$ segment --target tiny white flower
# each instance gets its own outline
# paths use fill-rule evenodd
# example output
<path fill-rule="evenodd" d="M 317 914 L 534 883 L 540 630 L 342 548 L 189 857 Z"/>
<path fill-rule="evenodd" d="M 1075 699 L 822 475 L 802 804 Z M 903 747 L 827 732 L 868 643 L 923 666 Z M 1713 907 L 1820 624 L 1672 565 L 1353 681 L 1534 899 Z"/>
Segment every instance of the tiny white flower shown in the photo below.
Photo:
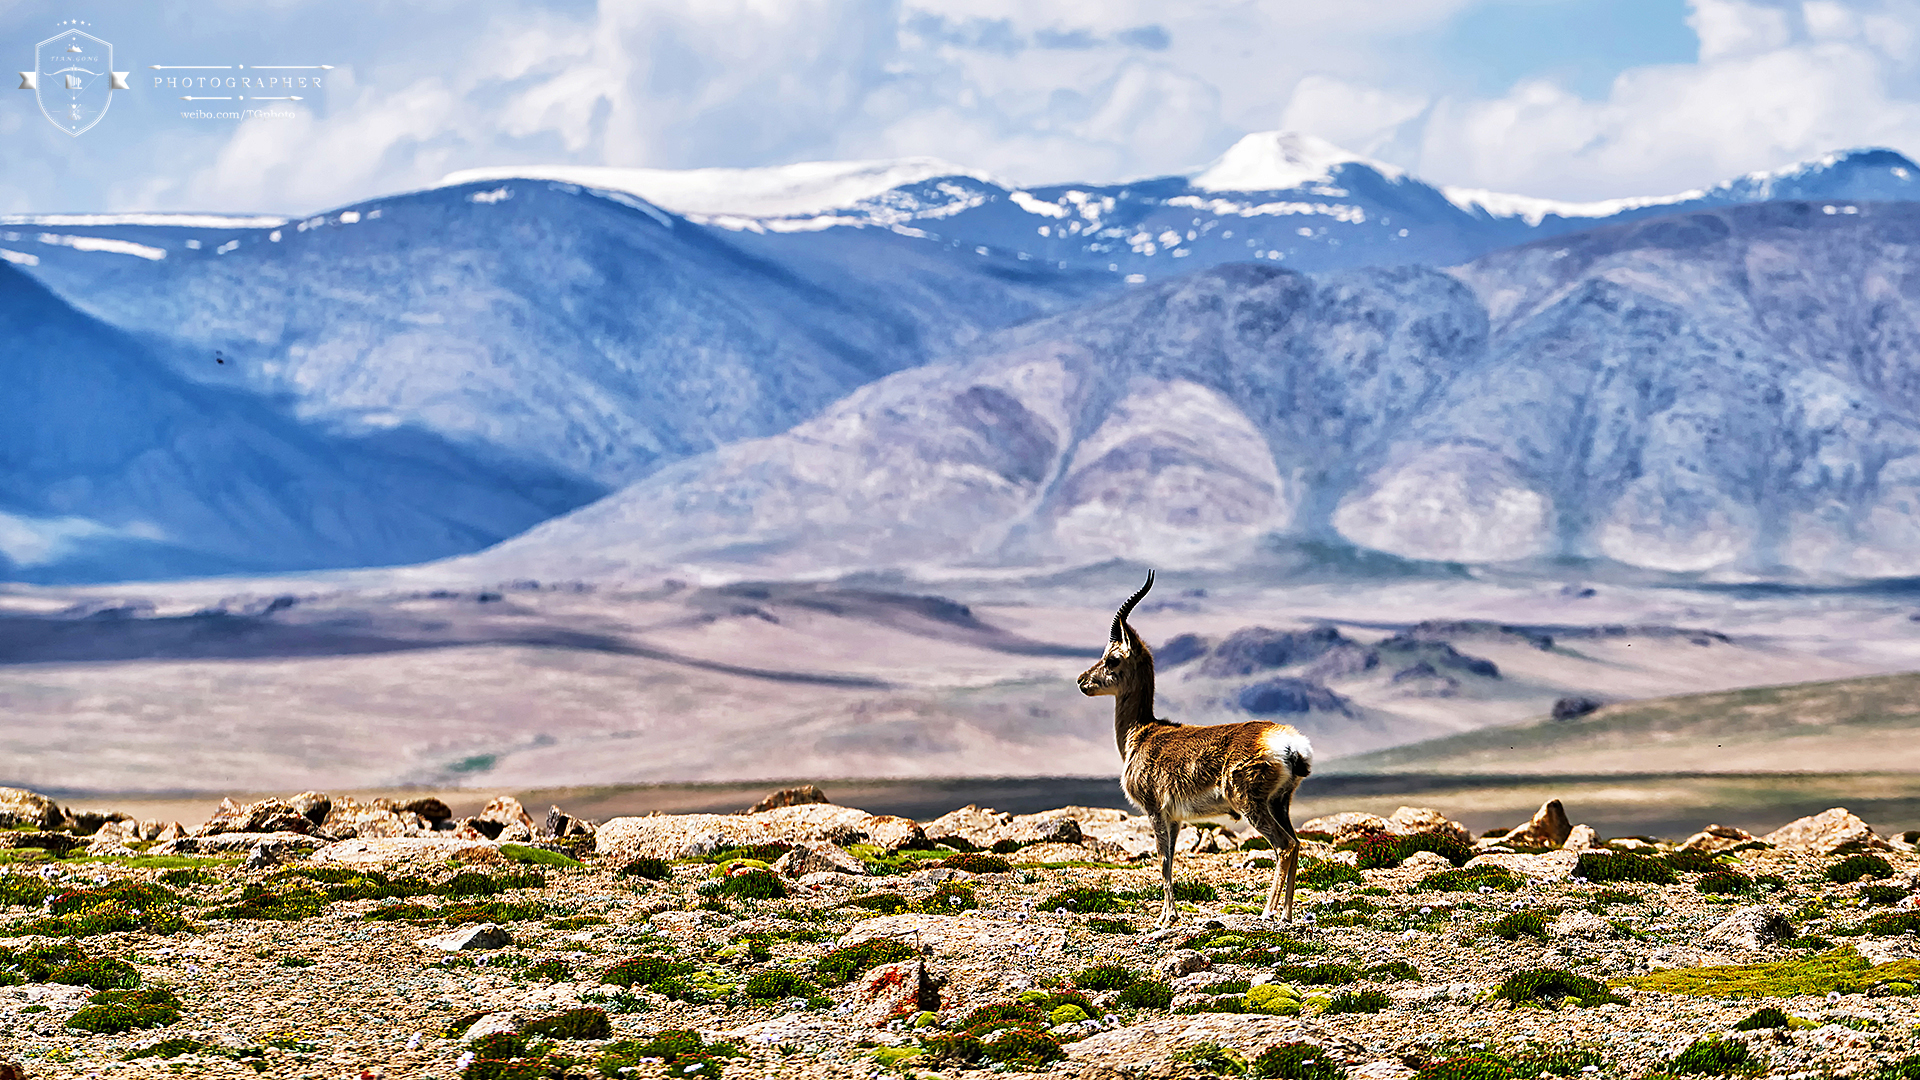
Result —
<path fill-rule="evenodd" d="M 410 1035 L 407 1044 L 407 1049 L 412 1050 L 418 1049 L 421 1044 L 422 1036 L 418 1031 Z"/>
<path fill-rule="evenodd" d="M 456 1069 L 462 1071 L 466 1070 L 473 1062 L 476 1056 L 474 1052 L 470 1050 L 462 1053 L 456 1064 Z"/>

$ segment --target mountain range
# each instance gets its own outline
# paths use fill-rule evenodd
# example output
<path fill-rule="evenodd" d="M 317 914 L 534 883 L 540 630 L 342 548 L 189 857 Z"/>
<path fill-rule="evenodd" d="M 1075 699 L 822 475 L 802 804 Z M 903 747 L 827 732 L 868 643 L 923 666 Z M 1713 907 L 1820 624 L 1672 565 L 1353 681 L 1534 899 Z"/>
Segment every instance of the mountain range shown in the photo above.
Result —
<path fill-rule="evenodd" d="M 36 375 L 8 384 L 12 472 L 0 494 L 0 577 L 50 582 L 408 563 L 491 549 L 458 566 L 486 573 L 617 574 L 690 562 L 756 575 L 909 566 L 1063 566 L 1119 557 L 1198 566 L 1247 562 L 1300 543 L 1448 564 L 1607 561 L 1666 572 L 1863 576 L 1916 574 L 1916 417 L 1905 253 L 1915 240 L 1914 163 L 1888 150 L 1857 151 L 1676 196 L 1575 205 L 1437 187 L 1304 136 L 1266 132 L 1194 174 L 1122 184 L 1020 188 L 934 160 L 682 172 L 517 168 L 450 175 L 445 185 L 298 219 L 163 215 L 49 215 L 0 219 L 1 362 Z"/>

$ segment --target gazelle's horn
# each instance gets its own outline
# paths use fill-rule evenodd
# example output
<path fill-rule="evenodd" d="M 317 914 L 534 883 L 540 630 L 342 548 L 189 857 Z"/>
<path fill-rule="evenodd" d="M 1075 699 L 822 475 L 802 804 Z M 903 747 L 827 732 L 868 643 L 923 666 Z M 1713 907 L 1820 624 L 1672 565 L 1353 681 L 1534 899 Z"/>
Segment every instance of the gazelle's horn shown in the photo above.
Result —
<path fill-rule="evenodd" d="M 1144 584 L 1120 606 L 1113 620 L 1110 640 L 1115 643 L 1122 641 L 1122 627 L 1125 620 L 1137 604 L 1151 588 L 1154 582 L 1154 572 L 1149 570 Z"/>

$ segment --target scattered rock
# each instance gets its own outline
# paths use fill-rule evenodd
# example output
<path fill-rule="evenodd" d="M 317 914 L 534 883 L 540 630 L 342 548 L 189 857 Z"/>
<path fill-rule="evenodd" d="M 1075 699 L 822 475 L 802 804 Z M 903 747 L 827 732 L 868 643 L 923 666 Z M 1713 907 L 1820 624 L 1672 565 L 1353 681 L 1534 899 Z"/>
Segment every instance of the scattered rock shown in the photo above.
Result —
<path fill-rule="evenodd" d="M 1397 1059 L 1378 1059 L 1349 1070 L 1348 1075 L 1351 1080 L 1406 1080 L 1417 1072 Z"/>
<path fill-rule="evenodd" d="M 1212 962 L 1205 954 L 1195 950 L 1177 949 L 1171 951 L 1154 965 L 1155 974 L 1170 982 L 1174 979 L 1209 968 Z"/>
<path fill-rule="evenodd" d="M 1444 856 L 1430 851 L 1417 851 L 1410 855 L 1402 862 L 1401 866 L 1418 869 L 1435 870 L 1446 870 L 1452 868 L 1452 862 Z"/>
<path fill-rule="evenodd" d="M 451 808 L 440 799 L 433 797 L 424 797 L 409 801 L 400 807 L 400 811 L 416 814 L 427 822 L 433 827 L 438 828 L 441 823 L 450 821 L 453 815 Z"/>
<path fill-rule="evenodd" d="M 1708 930 L 1701 939 L 1706 944 L 1749 949 L 1761 949 L 1795 936 L 1796 932 L 1791 923 L 1783 913 L 1769 905 L 1752 905 L 1739 908 Z"/>
<path fill-rule="evenodd" d="M 461 1043 L 470 1043 L 490 1035 L 517 1033 L 523 1021 L 520 1016 L 513 1012 L 498 1012 L 488 1014 L 473 1022 L 461 1036 Z"/>
<path fill-rule="evenodd" d="M 442 836 L 355 838 L 340 841 L 320 848 L 310 856 L 316 862 L 355 866 L 376 867 L 389 866 L 416 860 L 451 860 L 463 862 L 501 862 L 497 845 L 482 841 L 474 841 Z"/>
<path fill-rule="evenodd" d="M 57 829 L 66 823 L 66 815 L 52 799 L 32 791 L 18 788 L 0 787 L 0 828 L 27 826 L 44 830 Z"/>
<path fill-rule="evenodd" d="M 1577 851 L 1584 851 L 1604 847 L 1603 842 L 1594 829 L 1588 825 L 1582 824 L 1573 827 L 1562 846 L 1568 850 Z"/>
<path fill-rule="evenodd" d="M 30 1074 L 26 1071 L 24 1066 L 12 1061 L 0 1061 L 0 1080 L 30 1080 Z"/>
<path fill-rule="evenodd" d="M 1082 842 L 1104 859 L 1125 862 L 1157 854 L 1156 843 L 1149 820 L 1144 816 L 1117 809 L 1071 806 L 1058 811 L 1059 815 L 1071 817 L 1079 823 L 1082 835 Z"/>
<path fill-rule="evenodd" d="M 1891 845 L 1878 835 L 1862 820 L 1844 808 L 1835 807 L 1818 814 L 1798 819 L 1763 837 L 1763 841 L 1780 850 L 1817 855 L 1831 855 L 1843 846 L 1852 845 L 1874 850 L 1892 850 Z"/>
<path fill-rule="evenodd" d="M 45 850 L 56 856 L 62 855 L 69 851 L 86 843 L 85 839 L 66 832 L 36 830 L 32 831 L 0 831 L 0 849 L 20 849 L 31 848 Z"/>
<path fill-rule="evenodd" d="M 534 820 L 515 797 L 502 795 L 491 800 L 478 816 L 478 820 L 498 822 L 509 829 L 516 825 L 524 827 L 530 835 L 534 827 Z"/>
<path fill-rule="evenodd" d="M 922 824 L 925 834 L 936 841 L 946 837 L 956 836 L 980 847 L 989 847 L 994 841 L 998 830 L 1011 820 L 1013 815 L 970 804 Z"/>
<path fill-rule="evenodd" d="M 1689 837 L 1679 845 L 1681 850 L 1702 851 L 1713 853 L 1729 850 L 1741 844 L 1755 840 L 1752 834 L 1737 828 L 1716 824 L 1709 824 L 1701 831 Z"/>
<path fill-rule="evenodd" d="M 332 800 L 326 793 L 315 791 L 306 791 L 294 796 L 287 803 L 304 816 L 317 827 L 324 826 L 333 806 Z"/>
<path fill-rule="evenodd" d="M 1461 823 L 1449 819 L 1435 809 L 1402 806 L 1385 820 L 1386 830 L 1399 835 L 1408 835 L 1430 832 L 1450 836 L 1470 845 L 1473 841 L 1472 833 Z"/>
<path fill-rule="evenodd" d="M 73 811 L 69 810 L 66 828 L 79 836 L 92 836 L 102 827 L 111 822 L 130 820 L 130 816 L 124 813 L 98 810 L 87 810 Z"/>
<path fill-rule="evenodd" d="M 1602 916 L 1581 910 L 1573 910 L 1562 913 L 1546 928 L 1550 938 L 1571 938 L 1594 941 L 1605 940 L 1613 936 L 1614 932 L 1610 922 Z"/>
<path fill-rule="evenodd" d="M 326 839 L 298 832 L 231 832 L 200 836 L 185 836 L 156 845 L 148 853 L 157 855 L 228 854 L 249 852 L 257 845 L 264 843 L 280 844 L 291 850 L 312 851 L 323 848 L 330 843 Z"/>
<path fill-rule="evenodd" d="M 1386 819 L 1374 814 L 1359 812 L 1344 812 L 1309 820 L 1299 827 L 1300 831 L 1329 834 L 1336 843 L 1358 834 L 1368 832 L 1387 832 L 1391 830 Z"/>
<path fill-rule="evenodd" d="M 223 800 L 209 820 L 192 833 L 196 836 L 211 836 L 229 833 L 282 833 L 311 834 L 318 831 L 310 818 L 282 799 L 271 798 L 240 806 L 229 798 Z"/>
<path fill-rule="evenodd" d="M 1082 1076 L 1191 1076 L 1194 1072 L 1168 1069 L 1169 1060 L 1179 1052 L 1204 1043 L 1229 1048 L 1245 1060 L 1251 1060 L 1265 1049 L 1281 1042 L 1306 1042 L 1326 1047 L 1329 1063 L 1342 1073 L 1346 1062 L 1366 1055 L 1358 1043 L 1332 1036 L 1313 1025 L 1292 1017 L 1206 1013 L 1188 1015 L 1159 1016 L 1129 1026 L 1096 1034 L 1065 1045 L 1069 1061 L 1087 1066 L 1112 1068 L 1110 1073 L 1083 1072 Z"/>
<path fill-rule="evenodd" d="M 830 800 L 816 785 L 806 784 L 773 792 L 742 813 L 751 814 L 758 813 L 789 806 L 815 804 L 829 804 Z"/>
<path fill-rule="evenodd" d="M 771 865 L 772 869 L 788 878 L 800 879 L 812 874 L 824 872 L 849 875 L 865 875 L 866 869 L 862 862 L 838 846 L 823 840 L 796 846 Z"/>
<path fill-rule="evenodd" d="M 902 914 L 865 920 L 856 924 L 840 938 L 837 947 L 846 947 L 867 940 L 891 938 L 945 955 L 974 957 L 989 953 L 1017 956 L 1025 954 L 1063 955 L 1067 933 L 1063 927 L 1028 924 L 970 916 L 954 916 Z"/>
<path fill-rule="evenodd" d="M 1496 866 L 1528 879 L 1546 881 L 1561 880 L 1570 877 L 1578 862 L 1579 853 L 1564 849 L 1536 854 L 1512 853 L 1489 853 L 1476 856 L 1465 863 L 1467 869 L 1482 866 Z"/>
<path fill-rule="evenodd" d="M 243 869 L 254 870 L 268 869 L 298 859 L 302 853 L 286 843 L 277 841 L 261 841 L 252 847 L 243 865 Z"/>
<path fill-rule="evenodd" d="M 923 960 L 885 964 L 861 977 L 854 1003 L 857 1009 L 855 1023 L 870 1027 L 881 1027 L 894 1020 L 906 1019 L 921 1011 L 937 1011 L 940 1007 L 939 983 L 931 976 Z"/>
<path fill-rule="evenodd" d="M 616 854 L 626 857 L 649 856 L 671 860 L 703 856 L 731 847 L 770 842 L 800 843 L 823 840 L 842 845 L 866 840 L 868 826 L 885 831 L 893 828 L 900 819 L 877 816 L 858 809 L 827 804 L 806 804 L 750 814 L 695 814 L 613 818 L 597 827 L 595 848 L 603 854 Z"/>
<path fill-rule="evenodd" d="M 1544 803 L 1527 824 L 1511 831 L 1501 838 L 1501 844 L 1513 847 L 1560 847 L 1565 843 L 1571 833 L 1572 826 L 1559 799 L 1551 799 Z"/>
<path fill-rule="evenodd" d="M 1232 836 L 1221 829 L 1198 828 L 1189 826 L 1181 829 L 1176 838 L 1175 845 L 1175 854 L 1196 854 L 1229 852 L 1237 849 L 1238 845 Z"/>
<path fill-rule="evenodd" d="M 423 940 L 422 944 L 450 952 L 499 949 L 514 945 L 513 937 L 507 929 L 492 923 L 483 923 L 464 927 L 444 935 Z"/>

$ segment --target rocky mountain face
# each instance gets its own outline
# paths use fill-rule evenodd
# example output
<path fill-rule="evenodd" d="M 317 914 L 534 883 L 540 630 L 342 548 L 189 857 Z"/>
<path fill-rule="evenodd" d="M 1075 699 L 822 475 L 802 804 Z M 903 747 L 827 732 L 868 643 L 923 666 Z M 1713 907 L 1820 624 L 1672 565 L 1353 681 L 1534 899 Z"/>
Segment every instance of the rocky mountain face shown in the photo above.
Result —
<path fill-rule="evenodd" d="M 1615 226 L 1496 253 L 1452 272 L 1404 267 L 1307 276 L 1269 265 L 1227 265 L 1001 332 L 957 360 L 900 373 L 866 386 L 785 435 L 735 444 L 679 464 L 479 557 L 474 566 L 539 565 L 541 574 L 593 574 L 690 561 L 765 574 L 936 565 L 1069 565 L 1120 557 L 1191 566 L 1240 562 L 1278 538 L 1457 564 L 1593 558 L 1657 570 L 1872 576 L 1920 573 L 1919 430 L 1912 367 L 1916 291 L 1905 261 L 1920 233 L 1920 206 L 1786 202 L 1737 207 Z"/>

